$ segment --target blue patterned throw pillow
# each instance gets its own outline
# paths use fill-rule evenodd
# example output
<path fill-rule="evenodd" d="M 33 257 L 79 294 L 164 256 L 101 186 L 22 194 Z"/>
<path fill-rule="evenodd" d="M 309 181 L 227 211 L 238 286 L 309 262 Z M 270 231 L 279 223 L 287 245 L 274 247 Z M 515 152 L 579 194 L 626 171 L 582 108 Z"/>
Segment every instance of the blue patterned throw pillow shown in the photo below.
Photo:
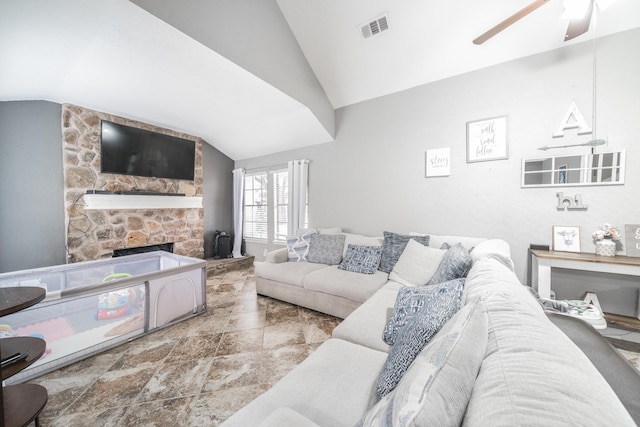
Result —
<path fill-rule="evenodd" d="M 366 274 L 374 274 L 377 270 L 380 262 L 382 251 L 382 246 L 364 246 L 349 244 L 347 250 L 347 252 L 343 260 L 338 267 L 343 270 Z"/>
<path fill-rule="evenodd" d="M 409 240 L 412 239 L 428 247 L 430 236 L 415 236 L 405 235 L 384 231 L 384 238 L 382 254 L 379 269 L 384 272 L 389 273 L 392 271 L 400 256 L 404 250 Z"/>
<path fill-rule="evenodd" d="M 325 264 L 330 265 L 335 265 L 339 264 L 342 258 L 343 249 L 346 236 L 343 234 L 336 235 L 314 234 L 311 239 L 307 259 L 308 262 Z"/>
<path fill-rule="evenodd" d="M 454 279 L 466 277 L 473 263 L 472 259 L 468 251 L 459 243 L 452 246 L 446 251 L 442 260 L 438 268 L 429 282 L 429 285 L 446 282 Z"/>
<path fill-rule="evenodd" d="M 416 313 L 423 308 L 427 301 L 434 292 L 432 287 L 426 286 L 413 287 L 407 286 L 400 289 L 397 295 L 392 314 L 388 320 L 383 333 L 383 341 L 389 345 L 394 345 L 397 334 Z"/>
<path fill-rule="evenodd" d="M 377 393 L 381 398 L 394 389 L 415 358 L 442 327 L 460 308 L 465 281 L 463 278 L 433 286 L 404 288 L 422 295 L 422 301 L 418 310 L 411 316 L 406 318 L 405 324 L 397 330 L 394 344 L 390 351 L 377 381 Z"/>

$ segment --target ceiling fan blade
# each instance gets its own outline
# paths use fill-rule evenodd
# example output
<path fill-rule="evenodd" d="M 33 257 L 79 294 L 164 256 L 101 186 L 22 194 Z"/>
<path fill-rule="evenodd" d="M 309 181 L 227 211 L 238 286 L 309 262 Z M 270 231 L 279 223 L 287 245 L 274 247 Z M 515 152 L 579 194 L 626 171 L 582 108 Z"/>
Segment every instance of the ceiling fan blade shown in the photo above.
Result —
<path fill-rule="evenodd" d="M 479 45 L 483 43 L 508 27 L 529 14 L 549 1 L 550 0 L 536 0 L 516 13 L 473 40 L 473 44 Z"/>
<path fill-rule="evenodd" d="M 571 40 L 587 32 L 589 28 L 592 16 L 594 5 L 594 0 L 589 1 L 589 5 L 584 17 L 580 19 L 570 21 L 565 36 L 565 41 Z"/>

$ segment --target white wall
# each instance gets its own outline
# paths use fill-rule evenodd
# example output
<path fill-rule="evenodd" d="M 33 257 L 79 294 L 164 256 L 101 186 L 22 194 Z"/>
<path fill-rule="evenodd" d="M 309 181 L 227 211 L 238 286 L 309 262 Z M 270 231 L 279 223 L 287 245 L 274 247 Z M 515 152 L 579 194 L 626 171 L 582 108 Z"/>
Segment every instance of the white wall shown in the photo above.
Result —
<path fill-rule="evenodd" d="M 552 139 L 551 135 L 559 126 L 570 102 L 574 99 L 589 123 L 592 115 L 592 42 L 585 43 L 503 64 L 340 109 L 336 113 L 336 142 L 236 162 L 236 167 L 257 168 L 300 158 L 310 158 L 310 226 L 341 226 L 347 231 L 380 236 L 384 230 L 404 233 L 412 231 L 502 238 L 509 242 L 520 280 L 525 278 L 527 249 L 530 243 L 550 244 L 552 225 L 577 225 L 581 227 L 583 252 L 594 250 L 590 235 L 601 223 L 609 222 L 624 228 L 625 223 L 640 223 L 640 171 L 637 167 L 639 157 L 640 109 L 640 29 L 597 40 L 597 138 L 609 139 L 608 149 L 627 149 L 626 185 L 617 186 L 522 189 L 520 185 L 521 159 L 546 155 L 536 147 L 586 142 L 592 135 L 579 137 L 568 131 L 564 138 Z M 466 122 L 506 114 L 509 119 L 509 160 L 466 163 Z M 451 176 L 425 179 L 425 150 L 451 146 L 452 159 Z M 581 194 L 588 211 L 556 211 L 556 191 L 571 195 Z M 588 148 L 555 150 L 547 154 L 587 154 Z M 259 258 L 264 248 L 248 244 L 248 250 Z"/>
<path fill-rule="evenodd" d="M 335 134 L 335 117 L 333 108 L 316 78 L 275 0 L 220 0 L 212 1 L 190 0 L 131 0 L 136 4 L 275 87 L 307 106 L 315 115 L 331 136 Z"/>

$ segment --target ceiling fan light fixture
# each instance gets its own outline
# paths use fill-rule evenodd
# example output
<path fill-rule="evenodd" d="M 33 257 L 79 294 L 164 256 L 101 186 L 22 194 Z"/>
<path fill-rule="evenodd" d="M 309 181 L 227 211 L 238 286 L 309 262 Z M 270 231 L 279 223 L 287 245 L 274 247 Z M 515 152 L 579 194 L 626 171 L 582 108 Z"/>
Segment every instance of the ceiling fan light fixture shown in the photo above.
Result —
<path fill-rule="evenodd" d="M 563 4 L 565 9 L 561 19 L 568 20 L 579 20 L 584 18 L 589 8 L 589 6 L 592 0 L 564 0 Z"/>

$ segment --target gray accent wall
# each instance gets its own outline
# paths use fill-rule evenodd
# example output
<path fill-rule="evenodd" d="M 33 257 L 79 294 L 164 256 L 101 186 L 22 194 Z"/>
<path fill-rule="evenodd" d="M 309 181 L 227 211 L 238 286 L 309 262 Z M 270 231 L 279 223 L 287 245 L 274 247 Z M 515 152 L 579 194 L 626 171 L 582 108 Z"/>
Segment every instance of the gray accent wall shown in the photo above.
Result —
<path fill-rule="evenodd" d="M 0 272 L 12 271 L 61 264 L 65 264 L 65 245 L 62 160 L 61 108 L 59 104 L 41 101 L 0 102 L 0 243 Z"/>
<path fill-rule="evenodd" d="M 334 142 L 236 162 L 236 167 L 254 169 L 302 158 L 310 159 L 309 180 L 309 216 L 312 227 L 340 226 L 350 232 L 381 236 L 384 230 L 406 233 L 413 231 L 419 232 L 501 238 L 510 243 L 519 279 L 525 280 L 529 244 L 551 244 L 552 225 L 575 225 L 580 227 L 582 251 L 589 252 L 595 250 L 590 235 L 599 225 L 608 222 L 623 228 L 625 223 L 640 223 L 640 144 L 640 55 L 640 29 L 599 39 L 597 43 L 597 137 L 609 140 L 607 149 L 626 149 L 626 183 L 619 186 L 543 188 L 520 188 L 521 159 L 589 152 L 587 148 L 540 151 L 537 147 L 548 145 L 565 145 L 589 141 L 593 136 L 578 136 L 569 130 L 563 138 L 552 138 L 573 99 L 589 123 L 592 115 L 592 84 L 593 54 L 591 41 L 502 64 L 339 109 L 336 115 L 337 136 Z M 508 116 L 509 159 L 466 163 L 466 122 L 503 115 Z M 451 176 L 425 179 L 425 150 L 451 147 Z M 567 195 L 581 194 L 588 211 L 557 211 L 555 198 L 558 190 Z M 264 247 L 247 245 L 248 252 L 261 259 Z"/>
<path fill-rule="evenodd" d="M 204 235 L 205 253 L 206 258 L 213 257 L 213 235 L 216 229 L 232 233 L 233 221 L 233 177 L 232 173 L 234 161 L 209 144 L 203 144 L 204 182 L 203 207 L 204 207 L 204 223 L 205 231 Z"/>

